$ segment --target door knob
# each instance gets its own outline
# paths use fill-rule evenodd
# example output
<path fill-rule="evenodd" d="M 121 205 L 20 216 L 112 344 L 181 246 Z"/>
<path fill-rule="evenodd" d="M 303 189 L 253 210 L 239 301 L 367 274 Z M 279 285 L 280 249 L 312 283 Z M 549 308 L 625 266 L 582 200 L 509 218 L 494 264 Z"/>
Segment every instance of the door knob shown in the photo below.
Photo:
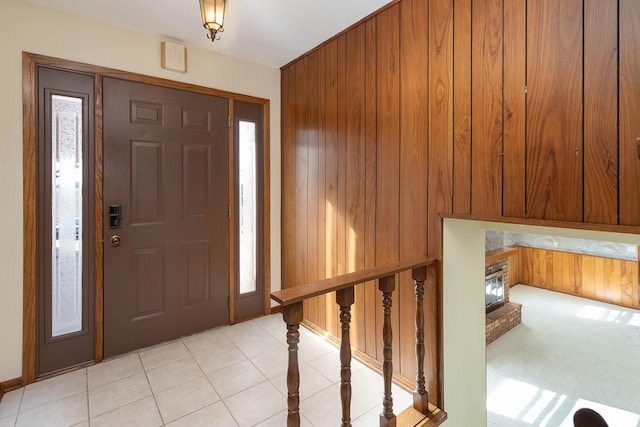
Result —
<path fill-rule="evenodd" d="M 111 245 L 111 246 L 116 247 L 120 246 L 121 240 L 120 236 L 116 235 L 112 235 L 114 236 L 111 236 L 109 241 Z"/>

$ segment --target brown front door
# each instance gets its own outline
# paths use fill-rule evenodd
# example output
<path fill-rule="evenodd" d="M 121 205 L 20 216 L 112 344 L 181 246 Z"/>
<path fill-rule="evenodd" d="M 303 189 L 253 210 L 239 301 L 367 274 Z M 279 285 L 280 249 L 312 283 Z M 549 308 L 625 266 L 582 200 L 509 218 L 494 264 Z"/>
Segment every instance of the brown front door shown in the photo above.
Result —
<path fill-rule="evenodd" d="M 104 126 L 104 356 L 111 356 L 179 337 L 228 322 L 229 275 L 228 186 L 228 99 L 110 78 L 103 78 Z"/>

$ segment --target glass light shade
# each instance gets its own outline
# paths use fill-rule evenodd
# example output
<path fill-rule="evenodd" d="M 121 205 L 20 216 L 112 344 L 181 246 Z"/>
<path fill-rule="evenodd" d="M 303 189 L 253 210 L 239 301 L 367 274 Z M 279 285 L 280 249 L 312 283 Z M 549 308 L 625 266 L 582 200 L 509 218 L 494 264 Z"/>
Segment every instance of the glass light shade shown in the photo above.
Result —
<path fill-rule="evenodd" d="M 212 41 L 216 40 L 217 33 L 223 31 L 224 17 L 226 2 L 226 0 L 200 0 L 200 4 L 203 26 L 210 31 L 210 35 L 208 35 Z"/>

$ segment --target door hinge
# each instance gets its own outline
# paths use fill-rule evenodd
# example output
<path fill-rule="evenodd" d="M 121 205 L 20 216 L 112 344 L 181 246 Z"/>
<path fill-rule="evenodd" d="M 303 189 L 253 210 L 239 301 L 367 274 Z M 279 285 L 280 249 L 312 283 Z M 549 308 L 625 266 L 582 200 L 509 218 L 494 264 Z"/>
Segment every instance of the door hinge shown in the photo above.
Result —
<path fill-rule="evenodd" d="M 231 307 L 231 298 L 229 295 L 228 300 L 228 309 L 232 308 Z"/>
<path fill-rule="evenodd" d="M 228 115 L 228 127 L 230 128 L 231 126 L 231 122 L 230 115 Z"/>
<path fill-rule="evenodd" d="M 228 206 L 228 219 L 231 219 L 231 214 L 232 214 L 231 210 L 231 206 L 229 204 Z"/>
<path fill-rule="evenodd" d="M 528 88 L 526 85 L 524 88 L 524 93 L 527 94 L 528 94 Z"/>

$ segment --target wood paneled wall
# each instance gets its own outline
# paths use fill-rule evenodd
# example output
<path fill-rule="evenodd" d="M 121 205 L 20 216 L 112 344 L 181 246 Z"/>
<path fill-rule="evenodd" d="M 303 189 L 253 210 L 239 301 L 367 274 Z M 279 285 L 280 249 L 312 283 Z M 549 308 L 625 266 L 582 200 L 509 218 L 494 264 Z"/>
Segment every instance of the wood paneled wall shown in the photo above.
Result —
<path fill-rule="evenodd" d="M 441 213 L 608 224 L 640 225 L 640 120 L 636 120 L 640 105 L 640 3 L 635 0 L 487 0 L 399 0 L 282 68 L 282 158 L 283 288 L 421 254 L 440 257 L 442 245 Z M 412 283 L 403 275 L 394 299 L 394 368 L 408 378 L 414 377 Z M 380 360 L 380 297 L 371 283 L 357 288 L 353 320 L 354 343 L 359 349 Z M 427 288 L 427 380 L 433 401 L 440 404 L 439 285 Z M 334 296 L 309 301 L 305 307 L 306 319 L 334 334 L 339 326 Z"/>
<path fill-rule="evenodd" d="M 638 262 L 580 254 L 526 247 L 520 247 L 520 282 L 533 286 L 633 308 L 640 308 Z"/>

